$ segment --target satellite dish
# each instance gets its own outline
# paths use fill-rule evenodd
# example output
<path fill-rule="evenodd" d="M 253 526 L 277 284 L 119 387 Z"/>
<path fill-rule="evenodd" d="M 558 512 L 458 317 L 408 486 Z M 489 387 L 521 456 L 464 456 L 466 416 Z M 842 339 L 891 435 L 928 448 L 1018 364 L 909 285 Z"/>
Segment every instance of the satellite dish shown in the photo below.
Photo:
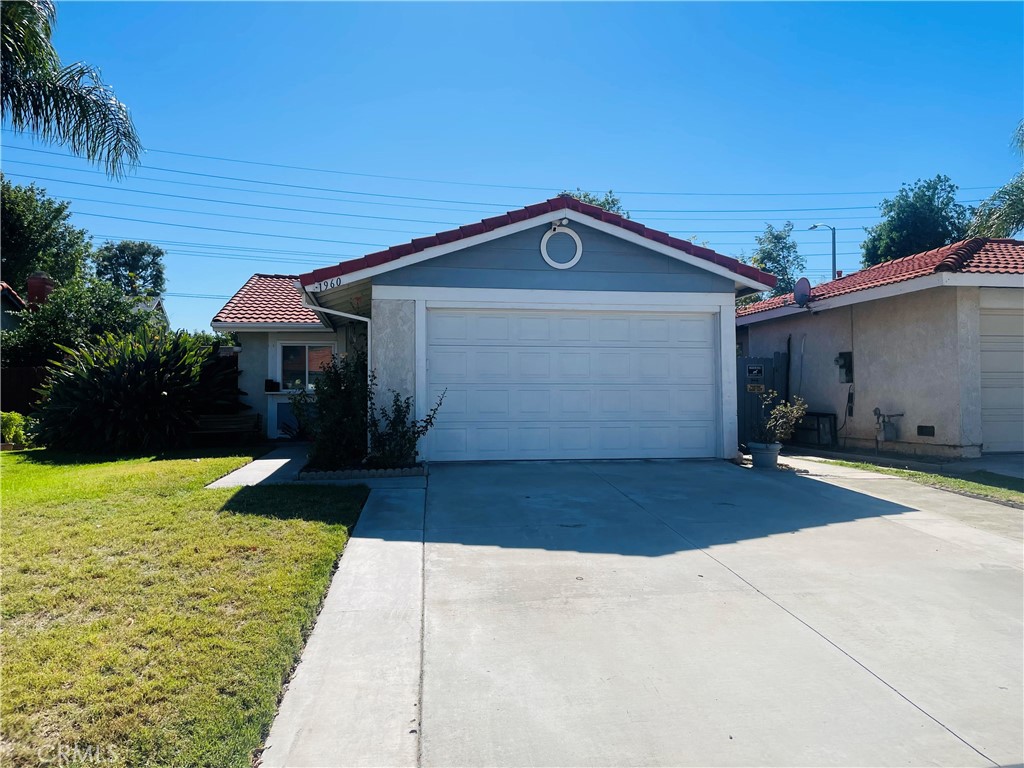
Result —
<path fill-rule="evenodd" d="M 811 300 L 811 286 L 809 280 L 805 277 L 801 277 L 796 283 L 794 289 L 794 298 L 797 305 L 804 308 Z"/>

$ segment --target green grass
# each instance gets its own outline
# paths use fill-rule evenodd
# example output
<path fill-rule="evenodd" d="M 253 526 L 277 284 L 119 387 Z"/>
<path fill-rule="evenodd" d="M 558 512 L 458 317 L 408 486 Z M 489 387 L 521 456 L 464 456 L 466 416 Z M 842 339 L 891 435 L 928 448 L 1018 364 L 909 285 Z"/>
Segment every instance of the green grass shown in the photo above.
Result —
<path fill-rule="evenodd" d="M 945 475 L 885 467 L 867 463 L 830 460 L 826 462 L 852 468 L 862 469 L 899 477 L 930 486 L 963 494 L 1024 506 L 1024 480 L 985 471 L 977 471 L 961 475 Z"/>
<path fill-rule="evenodd" d="M 37 765 L 63 747 L 66 754 L 98 749 L 108 765 L 249 766 L 271 723 L 283 683 L 297 659 L 366 494 L 365 488 L 277 486 L 206 491 L 204 485 L 253 458 L 240 448 L 235 455 L 201 455 L 86 462 L 37 452 L 7 453 L 0 457 L 2 476 L 3 623 L 2 696 L 3 745 L 0 760 L 4 765 Z"/>

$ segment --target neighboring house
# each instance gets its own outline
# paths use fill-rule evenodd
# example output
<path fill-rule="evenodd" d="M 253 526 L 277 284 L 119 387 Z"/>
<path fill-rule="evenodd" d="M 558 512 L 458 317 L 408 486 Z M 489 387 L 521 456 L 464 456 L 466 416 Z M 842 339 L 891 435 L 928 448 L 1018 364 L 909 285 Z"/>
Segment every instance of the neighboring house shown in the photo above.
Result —
<path fill-rule="evenodd" d="M 254 275 L 213 319 L 214 330 L 238 332 L 241 350 L 239 363 L 250 404 L 267 415 L 268 435 L 276 436 L 284 393 L 263 393 L 260 378 L 273 379 L 285 390 L 308 383 L 326 349 L 340 354 L 356 343 L 367 343 L 380 387 L 413 396 L 418 418 L 445 392 L 436 425 L 421 445 L 422 457 L 433 460 L 695 457 L 732 457 L 736 452 L 735 297 L 772 287 L 774 277 L 722 255 L 565 196 L 560 197 L 297 277 Z"/>
<path fill-rule="evenodd" d="M 12 330 L 20 325 L 20 319 L 11 313 L 26 309 L 27 304 L 24 300 L 10 285 L 5 282 L 0 282 L 0 329 L 5 330 Z"/>
<path fill-rule="evenodd" d="M 879 435 L 874 408 L 885 414 L 903 414 L 891 420 L 896 432 L 884 449 L 931 455 L 973 457 L 983 452 L 1024 451 L 1024 242 L 1010 239 L 973 239 L 881 264 L 814 287 L 807 307 L 795 306 L 793 293 L 738 308 L 738 342 L 743 353 L 759 358 L 790 350 L 790 391 L 807 399 L 810 410 L 837 414 L 840 441 L 848 447 L 875 448 Z"/>
<path fill-rule="evenodd" d="M 137 307 L 140 311 L 144 311 L 154 313 L 161 319 L 162 323 L 165 327 L 170 327 L 170 322 L 162 296 L 142 296 L 138 298 Z"/>

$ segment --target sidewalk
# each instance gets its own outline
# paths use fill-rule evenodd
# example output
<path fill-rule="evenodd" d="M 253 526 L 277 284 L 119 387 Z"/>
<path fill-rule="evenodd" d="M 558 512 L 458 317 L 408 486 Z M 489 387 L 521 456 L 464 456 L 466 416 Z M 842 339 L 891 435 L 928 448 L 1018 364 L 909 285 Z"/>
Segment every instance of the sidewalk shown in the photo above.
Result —
<path fill-rule="evenodd" d="M 298 475 L 307 462 L 308 444 L 299 443 L 282 445 L 263 456 L 217 480 L 207 486 L 207 488 L 227 488 L 245 486 L 289 483 L 298 481 Z"/>

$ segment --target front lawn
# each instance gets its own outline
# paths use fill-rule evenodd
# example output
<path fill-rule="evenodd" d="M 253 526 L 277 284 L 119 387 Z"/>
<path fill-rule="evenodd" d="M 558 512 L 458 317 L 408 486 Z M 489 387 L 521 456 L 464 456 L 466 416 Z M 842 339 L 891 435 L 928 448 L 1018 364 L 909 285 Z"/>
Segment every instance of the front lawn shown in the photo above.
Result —
<path fill-rule="evenodd" d="M 927 485 L 980 498 L 1012 504 L 1024 507 L 1024 480 L 985 471 L 977 471 L 961 475 L 945 475 L 894 468 L 865 463 L 830 460 L 827 463 L 892 475 Z"/>
<path fill-rule="evenodd" d="M 2 677 L 3 764 L 87 763 L 98 754 L 106 765 L 249 766 L 273 719 L 282 685 L 300 652 L 349 533 L 367 496 L 364 488 L 277 486 L 207 491 L 203 486 L 253 458 L 241 448 L 232 454 L 85 462 L 49 457 L 39 451 L 2 455 L 3 644 Z"/>

